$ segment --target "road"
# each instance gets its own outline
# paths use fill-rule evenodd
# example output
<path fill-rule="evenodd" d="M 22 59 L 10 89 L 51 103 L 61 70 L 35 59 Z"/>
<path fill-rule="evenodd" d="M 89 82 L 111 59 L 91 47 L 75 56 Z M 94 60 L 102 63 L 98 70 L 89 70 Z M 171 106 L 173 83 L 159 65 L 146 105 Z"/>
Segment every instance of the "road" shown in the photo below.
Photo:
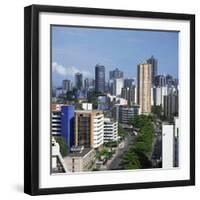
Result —
<path fill-rule="evenodd" d="M 134 137 L 133 133 L 128 133 L 128 135 L 125 140 L 124 143 L 124 147 L 122 148 L 118 148 L 115 155 L 114 156 L 114 157 L 111 162 L 107 165 L 107 169 L 110 170 L 117 170 L 121 169 L 120 162 L 121 164 L 122 158 L 122 157 L 124 154 L 128 149 L 130 145 L 134 142 L 135 136 Z"/>

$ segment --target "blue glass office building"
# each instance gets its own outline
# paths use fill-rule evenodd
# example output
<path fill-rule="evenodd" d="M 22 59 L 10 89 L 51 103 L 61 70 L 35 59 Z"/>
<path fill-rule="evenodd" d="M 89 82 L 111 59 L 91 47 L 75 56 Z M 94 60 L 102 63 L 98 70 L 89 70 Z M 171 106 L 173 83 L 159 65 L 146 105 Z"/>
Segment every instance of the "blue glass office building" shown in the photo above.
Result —
<path fill-rule="evenodd" d="M 74 145 L 75 141 L 75 134 L 74 130 L 75 124 L 75 117 L 74 106 L 68 105 L 63 105 L 65 106 L 61 106 L 61 134 L 64 138 L 69 148 L 70 148 Z"/>

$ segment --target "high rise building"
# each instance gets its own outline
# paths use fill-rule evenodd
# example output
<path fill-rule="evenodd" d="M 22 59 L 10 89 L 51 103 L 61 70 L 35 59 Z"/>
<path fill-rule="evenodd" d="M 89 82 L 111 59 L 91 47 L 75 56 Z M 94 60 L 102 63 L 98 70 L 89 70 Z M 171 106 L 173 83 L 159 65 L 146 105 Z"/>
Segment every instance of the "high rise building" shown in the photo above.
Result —
<path fill-rule="evenodd" d="M 158 63 L 157 59 L 154 58 L 154 56 L 151 56 L 151 58 L 147 59 L 147 63 L 150 64 L 151 64 L 152 68 L 152 83 L 154 86 L 155 82 L 155 76 L 157 76 L 157 73 Z"/>
<path fill-rule="evenodd" d="M 162 168 L 167 169 L 173 168 L 174 164 L 174 128 L 173 124 L 171 124 L 163 123 L 162 126 Z"/>
<path fill-rule="evenodd" d="M 93 91 L 95 86 L 95 82 L 94 79 L 86 78 L 84 81 L 84 89 L 87 91 Z"/>
<path fill-rule="evenodd" d="M 173 76 L 169 75 L 168 73 L 166 76 L 166 84 L 169 86 L 173 86 L 174 85 L 174 81 Z"/>
<path fill-rule="evenodd" d="M 177 78 L 174 78 L 174 86 L 177 87 L 178 87 L 178 84 L 179 82 Z"/>
<path fill-rule="evenodd" d="M 125 79 L 124 80 L 124 87 L 126 88 L 130 88 L 135 86 L 135 79 L 127 78 Z"/>
<path fill-rule="evenodd" d="M 114 120 L 118 122 L 119 120 L 119 107 L 121 106 L 117 105 L 114 105 L 111 109 L 111 116 Z"/>
<path fill-rule="evenodd" d="M 124 85 L 123 79 L 121 78 L 117 79 L 114 79 L 113 88 L 113 94 L 116 96 L 121 96 L 121 91 Z"/>
<path fill-rule="evenodd" d="M 104 116 L 102 111 L 89 111 L 77 110 L 76 113 L 76 132 L 75 130 L 76 136 L 75 135 L 76 140 L 75 145 L 78 146 L 83 146 L 86 148 L 96 148 L 100 147 L 103 143 L 103 136 L 104 120 Z"/>
<path fill-rule="evenodd" d="M 74 122 L 75 124 L 74 118 L 75 120 L 74 113 L 74 106 L 68 105 L 56 104 L 52 104 L 52 108 L 51 127 L 51 131 L 52 135 L 58 136 L 62 136 L 65 140 L 65 141 L 69 148 L 71 148 L 74 144 L 75 140 L 74 135 L 75 137 L 74 130 Z"/>
<path fill-rule="evenodd" d="M 144 114 L 149 114 L 151 111 L 151 93 L 152 77 L 151 79 L 152 73 L 151 64 L 145 63 L 141 64 L 140 63 L 137 67 L 138 79 L 137 77 L 138 82 L 137 87 L 138 85 L 137 92 L 137 96 L 138 104 L 140 105 L 141 113 Z"/>
<path fill-rule="evenodd" d="M 60 105 L 58 104 L 52 104 L 51 113 L 51 134 L 56 136 L 60 136 L 61 134 L 61 118 Z"/>
<path fill-rule="evenodd" d="M 124 106 L 120 106 L 119 109 L 119 122 L 123 124 L 128 124 L 130 119 L 135 116 L 140 114 L 140 107 L 139 105 L 135 105 L 131 107 Z"/>
<path fill-rule="evenodd" d="M 166 95 L 165 97 L 164 95 L 164 116 L 169 119 L 171 119 L 175 116 L 178 116 L 178 92 L 174 92 L 174 93 Z"/>
<path fill-rule="evenodd" d="M 115 141 L 117 141 L 118 137 L 118 122 L 117 122 L 110 118 L 104 118 L 104 142 Z"/>
<path fill-rule="evenodd" d="M 155 87 L 154 90 L 155 93 L 154 94 L 155 96 L 154 105 L 159 106 L 161 106 L 163 109 L 164 105 L 164 96 L 168 95 L 168 88 L 166 87 Z"/>
<path fill-rule="evenodd" d="M 179 123 L 179 119 L 178 117 L 174 117 L 174 135 L 175 139 L 174 144 L 174 166 L 177 167 L 179 166 L 179 133 L 180 135 L 179 130 L 180 124 L 179 126 L 180 121 Z"/>
<path fill-rule="evenodd" d="M 68 105 L 63 105 L 65 106 L 61 106 L 61 134 L 64 138 L 69 148 L 70 148 L 74 145 L 75 139 L 74 129 L 75 119 L 74 106 Z"/>
<path fill-rule="evenodd" d="M 129 92 L 129 88 L 124 88 L 126 87 L 122 88 L 121 93 L 121 97 L 127 100 L 128 100 Z"/>
<path fill-rule="evenodd" d="M 128 88 L 130 87 L 126 87 L 122 88 L 121 95 L 121 97 L 127 100 L 129 106 L 130 106 L 136 103 L 135 100 L 135 86 L 131 86 L 133 87 Z"/>
<path fill-rule="evenodd" d="M 69 91 L 70 91 L 71 87 L 70 80 L 63 80 L 62 83 L 62 88 L 64 92 L 65 93 Z"/>
<path fill-rule="evenodd" d="M 173 123 L 170 124 L 170 123 L 163 122 L 162 125 L 162 167 L 166 169 L 169 168 L 178 167 L 179 165 L 179 118 L 174 116 Z"/>
<path fill-rule="evenodd" d="M 121 72 L 118 68 L 114 69 L 116 70 L 110 71 L 109 76 L 110 79 L 119 79 L 123 78 L 124 75 L 122 71 Z"/>
<path fill-rule="evenodd" d="M 166 76 L 164 75 L 157 75 L 155 78 L 155 86 L 158 87 L 165 87 L 167 82 L 166 81 Z"/>
<path fill-rule="evenodd" d="M 83 75 L 81 73 L 77 72 L 75 75 L 75 87 L 80 90 L 83 88 Z"/>
<path fill-rule="evenodd" d="M 105 67 L 101 65 L 98 65 L 98 63 L 95 67 L 95 91 L 98 92 L 104 93 L 105 91 Z"/>

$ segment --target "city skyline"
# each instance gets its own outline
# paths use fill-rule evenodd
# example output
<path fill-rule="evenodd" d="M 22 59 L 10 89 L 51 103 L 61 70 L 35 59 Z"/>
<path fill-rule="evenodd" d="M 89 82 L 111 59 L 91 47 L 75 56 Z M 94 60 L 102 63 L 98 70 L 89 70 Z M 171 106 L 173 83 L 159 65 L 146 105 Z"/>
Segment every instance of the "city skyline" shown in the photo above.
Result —
<path fill-rule="evenodd" d="M 158 74 L 170 74 L 177 78 L 178 76 L 178 32 L 148 31 L 113 29 L 80 28 L 52 26 L 52 59 L 53 75 L 52 73 L 53 86 L 59 86 L 63 79 L 68 79 L 74 82 L 74 74 L 78 72 L 82 73 L 84 78 L 94 78 L 96 63 L 105 66 L 106 81 L 108 78 L 109 72 L 117 68 L 118 68 L 124 72 L 124 77 L 129 78 L 137 78 L 137 64 L 145 61 L 153 55 L 158 61 Z"/>
<path fill-rule="evenodd" d="M 145 31 L 131 30 L 91 29 L 58 27 L 58 31 L 56 26 L 53 33 L 52 50 L 52 80 L 53 84 L 51 100 L 51 108 L 52 160 L 51 169 L 53 173 L 59 173 L 116 170 L 121 170 L 159 168 L 173 168 L 179 166 L 179 89 L 177 74 L 178 68 L 178 52 L 177 48 L 178 42 L 178 34 L 170 32 Z M 57 84 L 62 86 L 55 87 Z"/>

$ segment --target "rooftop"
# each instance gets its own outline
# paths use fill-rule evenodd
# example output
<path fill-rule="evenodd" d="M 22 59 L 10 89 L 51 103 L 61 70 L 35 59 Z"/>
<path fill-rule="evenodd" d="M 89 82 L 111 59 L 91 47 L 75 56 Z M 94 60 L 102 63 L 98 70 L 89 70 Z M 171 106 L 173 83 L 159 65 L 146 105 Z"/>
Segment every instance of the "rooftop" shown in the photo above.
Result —
<path fill-rule="evenodd" d="M 102 114 L 103 112 L 100 110 L 75 110 L 76 113 L 98 113 Z"/>
<path fill-rule="evenodd" d="M 74 151 L 69 153 L 68 156 L 71 157 L 83 157 L 91 151 L 93 151 L 93 149 L 91 148 L 74 148 Z"/>

